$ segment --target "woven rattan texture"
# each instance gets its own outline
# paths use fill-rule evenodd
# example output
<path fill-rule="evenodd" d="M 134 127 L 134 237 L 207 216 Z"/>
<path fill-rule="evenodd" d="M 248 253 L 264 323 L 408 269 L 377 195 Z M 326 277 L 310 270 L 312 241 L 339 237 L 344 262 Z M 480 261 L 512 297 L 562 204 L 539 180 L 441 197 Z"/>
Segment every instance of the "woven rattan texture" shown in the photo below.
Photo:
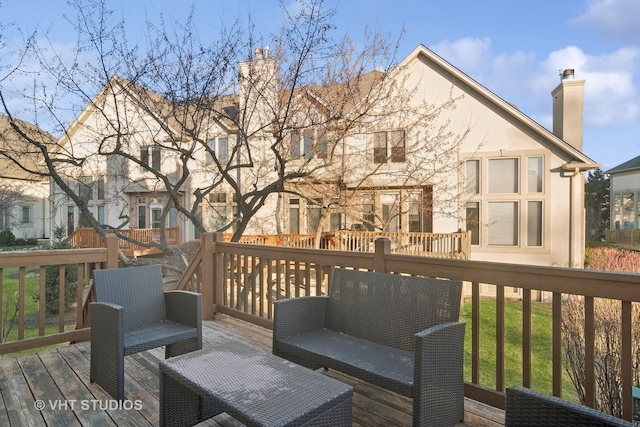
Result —
<path fill-rule="evenodd" d="M 352 390 L 350 386 L 267 353 L 261 352 L 235 341 L 228 341 L 202 350 L 167 360 L 160 363 L 161 381 L 161 425 L 189 425 L 222 412 L 226 412 L 247 426 L 286 426 L 291 425 L 320 426 L 351 426 Z"/>
<path fill-rule="evenodd" d="M 507 388 L 506 396 L 505 427 L 519 427 L 523 426 L 532 427 L 609 427 L 630 427 L 634 424 L 590 408 L 572 403 L 556 397 L 544 394 L 522 387 Z"/>
<path fill-rule="evenodd" d="M 274 315 L 273 350 L 275 354 L 310 368 L 326 367 L 346 373 L 414 399 L 414 425 L 453 425 L 464 418 L 463 347 L 465 325 L 458 322 L 462 283 L 458 281 L 336 269 L 332 278 L 330 297 L 307 297 L 276 301 Z"/>

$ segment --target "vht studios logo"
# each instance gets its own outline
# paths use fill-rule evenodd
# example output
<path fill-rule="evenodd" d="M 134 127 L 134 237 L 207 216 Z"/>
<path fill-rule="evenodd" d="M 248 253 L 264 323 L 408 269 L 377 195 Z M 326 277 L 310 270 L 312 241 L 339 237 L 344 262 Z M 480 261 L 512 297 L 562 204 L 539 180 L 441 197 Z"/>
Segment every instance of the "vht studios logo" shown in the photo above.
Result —
<path fill-rule="evenodd" d="M 128 400 L 119 401 L 115 400 L 36 400 L 34 403 L 34 407 L 38 410 L 45 410 L 45 409 L 62 411 L 60 410 L 142 410 L 142 402 L 139 400 L 132 401 Z"/>

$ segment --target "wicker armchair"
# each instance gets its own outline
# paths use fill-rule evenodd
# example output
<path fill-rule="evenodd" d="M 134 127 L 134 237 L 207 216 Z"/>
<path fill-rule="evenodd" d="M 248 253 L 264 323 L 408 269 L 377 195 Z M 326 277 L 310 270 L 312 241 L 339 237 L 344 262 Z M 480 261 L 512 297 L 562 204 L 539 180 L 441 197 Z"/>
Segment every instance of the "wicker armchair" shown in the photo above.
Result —
<path fill-rule="evenodd" d="M 91 353 L 90 378 L 117 400 L 124 400 L 124 356 L 166 345 L 165 357 L 175 356 L 202 348 L 201 303 L 200 294 L 183 291 L 174 291 L 164 292 L 160 265 L 151 266 L 93 271 L 96 302 L 90 304 L 91 328 Z"/>
<path fill-rule="evenodd" d="M 557 397 L 551 396 L 521 387 L 514 387 L 506 389 L 505 427 L 527 426 L 534 427 L 538 426 L 551 427 L 555 426 L 570 427 L 587 427 L 634 426 L 634 424 L 591 408 L 569 402 Z"/>

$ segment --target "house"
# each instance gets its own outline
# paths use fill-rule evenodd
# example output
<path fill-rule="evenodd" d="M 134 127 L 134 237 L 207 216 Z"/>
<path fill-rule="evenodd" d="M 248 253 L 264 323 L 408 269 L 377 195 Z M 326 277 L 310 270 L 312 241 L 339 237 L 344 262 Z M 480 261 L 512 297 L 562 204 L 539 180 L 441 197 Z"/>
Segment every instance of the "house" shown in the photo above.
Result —
<path fill-rule="evenodd" d="M 633 230 L 640 229 L 640 155 L 606 171 L 610 179 L 610 222 L 612 230 Z"/>
<path fill-rule="evenodd" d="M 573 70 L 565 70 L 558 86 L 552 90 L 553 132 L 545 128 L 424 46 L 417 46 L 392 73 L 369 72 L 350 87 L 349 81 L 329 86 L 312 86 L 290 90 L 276 87 L 278 65 L 260 48 L 253 59 L 240 64 L 239 93 L 215 100 L 215 107 L 205 114 L 203 106 L 174 106 L 157 93 L 115 76 L 69 129 L 61 144 L 72 145 L 88 159 L 85 171 L 69 172 L 70 179 L 83 185 L 86 200 L 98 222 L 134 228 L 179 226 L 184 240 L 196 237 L 195 227 L 176 203 L 195 214 L 207 230 L 232 230 L 239 211 L 238 198 L 278 179 L 278 173 L 300 177 L 283 182 L 282 189 L 260 200 L 245 233 L 315 233 L 350 227 L 398 232 L 452 232 L 461 229 L 471 231 L 473 259 L 543 265 L 582 266 L 584 254 L 584 172 L 599 166 L 582 152 L 583 80 L 573 79 Z M 396 104 L 397 112 L 382 118 L 384 106 L 366 113 L 377 120 L 363 121 L 342 134 L 337 133 L 352 111 L 359 112 L 365 97 L 348 99 L 336 110 L 334 100 L 348 92 L 360 93 L 380 83 L 403 95 L 402 101 L 414 114 Z M 70 200 L 54 188 L 54 218 L 66 220 L 70 231 L 79 223 L 77 209 Z M 281 106 L 283 100 L 300 107 L 285 128 L 268 116 L 275 106 Z M 124 138 L 106 137 L 109 116 L 126 110 L 118 124 Z M 434 117 L 432 127 L 420 127 L 420 117 Z M 230 168 L 242 164 L 252 164 L 251 168 Z M 277 163 L 272 147 L 279 149 Z M 107 155 L 117 148 L 118 155 Z M 93 156 L 99 149 L 104 156 Z"/>
<path fill-rule="evenodd" d="M 8 229 L 18 238 L 31 239 L 48 239 L 50 235 L 50 226 L 49 197 L 50 185 L 46 169 L 37 151 L 33 150 L 21 135 L 12 128 L 8 117 L 0 115 L 0 230 Z M 54 142 L 55 138 L 32 124 L 19 120 L 15 120 L 21 130 L 30 137 L 42 142 Z M 15 164 L 9 157 L 19 159 L 22 168 Z"/>

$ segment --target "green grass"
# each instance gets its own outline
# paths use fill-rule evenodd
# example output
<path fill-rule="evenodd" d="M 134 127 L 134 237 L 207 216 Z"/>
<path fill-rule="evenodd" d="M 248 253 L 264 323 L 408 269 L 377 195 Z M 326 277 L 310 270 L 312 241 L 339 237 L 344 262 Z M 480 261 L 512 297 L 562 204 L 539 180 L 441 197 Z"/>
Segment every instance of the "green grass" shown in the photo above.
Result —
<path fill-rule="evenodd" d="M 532 307 L 532 331 L 531 335 L 532 355 L 532 388 L 550 394 L 552 390 L 552 365 L 551 361 L 552 325 L 551 305 L 533 302 Z M 509 300 L 505 304 L 505 386 L 522 385 L 522 302 Z M 495 369 L 496 335 L 495 328 L 496 308 L 495 299 L 489 298 L 482 298 L 480 304 L 480 356 L 479 379 L 480 384 L 489 388 L 495 388 Z M 464 304 L 460 317 L 462 321 L 467 323 L 465 338 L 465 380 L 471 381 L 471 301 Z M 577 401 L 577 395 L 567 373 L 563 370 L 563 397 L 568 400 Z"/>

